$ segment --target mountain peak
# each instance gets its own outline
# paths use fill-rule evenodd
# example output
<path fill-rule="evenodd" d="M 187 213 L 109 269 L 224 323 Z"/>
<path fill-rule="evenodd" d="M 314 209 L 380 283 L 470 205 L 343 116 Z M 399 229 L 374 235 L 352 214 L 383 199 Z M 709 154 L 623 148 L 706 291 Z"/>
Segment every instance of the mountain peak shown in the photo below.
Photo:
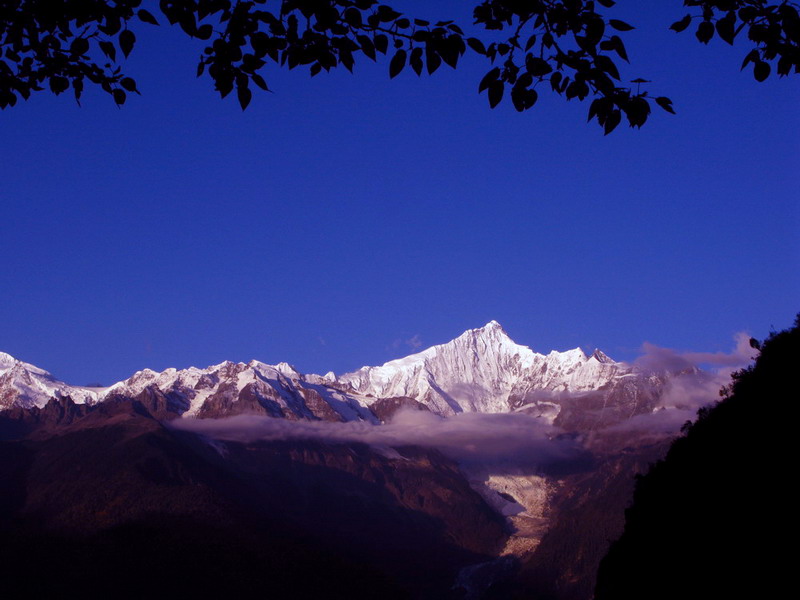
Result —
<path fill-rule="evenodd" d="M 4 352 L 0 351 L 0 368 L 9 368 L 13 366 L 17 362 L 18 362 L 16 358 Z"/>
<path fill-rule="evenodd" d="M 615 361 L 599 349 L 595 349 L 590 358 L 594 358 L 596 360 L 600 363 L 614 363 Z"/>
<path fill-rule="evenodd" d="M 476 338 L 501 338 L 510 339 L 508 335 L 500 323 L 495 320 L 491 320 L 483 326 L 478 328 L 466 330 L 463 334 L 456 339 L 467 337 Z"/>
<path fill-rule="evenodd" d="M 495 320 L 491 320 L 482 327 L 480 327 L 474 331 L 489 332 L 499 332 L 506 333 L 502 326 L 499 322 Z"/>

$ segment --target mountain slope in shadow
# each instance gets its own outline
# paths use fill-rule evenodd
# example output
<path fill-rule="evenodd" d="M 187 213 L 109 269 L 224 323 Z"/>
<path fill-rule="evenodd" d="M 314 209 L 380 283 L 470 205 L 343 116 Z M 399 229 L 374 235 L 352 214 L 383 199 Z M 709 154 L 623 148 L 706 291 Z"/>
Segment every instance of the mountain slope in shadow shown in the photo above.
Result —
<path fill-rule="evenodd" d="M 447 597 L 459 567 L 486 559 L 505 539 L 504 523 L 469 486 L 453 463 L 434 451 L 409 447 L 387 456 L 365 446 L 304 442 L 220 443 L 175 430 L 157 420 L 147 406 L 133 399 L 102 404 L 87 413 L 50 409 L 61 415 L 17 428 L 24 438 L 0 442 L 0 565 L 5 597 L 52 597 L 67 593 L 92 598 L 113 596 L 130 598 L 224 594 L 240 597 L 413 598 Z"/>
<path fill-rule="evenodd" d="M 755 365 L 737 374 L 726 398 L 712 408 L 701 410 L 697 422 L 685 428 L 685 435 L 674 442 L 665 458 L 637 481 L 633 504 L 626 513 L 625 531 L 600 564 L 595 599 L 677 598 L 779 597 L 794 586 L 791 554 L 779 543 L 796 521 L 795 493 L 792 486 L 796 452 L 794 441 L 798 414 L 797 367 L 800 362 L 800 315 L 793 328 L 770 336 L 763 344 Z"/>

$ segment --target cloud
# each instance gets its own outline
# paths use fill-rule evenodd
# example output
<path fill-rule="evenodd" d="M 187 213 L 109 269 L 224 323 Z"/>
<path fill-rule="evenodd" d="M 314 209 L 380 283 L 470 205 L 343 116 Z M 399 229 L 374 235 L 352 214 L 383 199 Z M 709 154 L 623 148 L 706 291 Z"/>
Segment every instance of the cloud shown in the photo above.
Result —
<path fill-rule="evenodd" d="M 418 334 L 414 334 L 411 338 L 404 340 L 400 338 L 394 339 L 391 344 L 386 347 L 387 350 L 396 350 L 402 346 L 406 346 L 413 351 L 415 351 L 422 347 L 423 344 L 421 336 Z"/>
<path fill-rule="evenodd" d="M 653 440 L 671 438 L 677 435 L 683 425 L 688 421 L 693 421 L 696 417 L 696 410 L 681 408 L 661 408 L 651 413 L 637 415 L 631 418 L 601 430 L 600 435 L 606 437 L 610 434 L 624 434 L 624 439 L 622 444 L 627 446 L 647 440 Z"/>
<path fill-rule="evenodd" d="M 737 369 L 747 365 L 756 358 L 758 351 L 750 345 L 750 336 L 744 332 L 739 332 L 734 335 L 735 347 L 733 351 L 729 353 L 718 352 L 714 353 L 690 352 L 684 353 L 686 359 L 698 365 L 713 365 L 719 367 L 725 367 Z"/>
<path fill-rule="evenodd" d="M 678 375 L 669 379 L 663 390 L 658 404 L 659 408 L 666 408 L 687 409 L 695 411 L 704 406 L 720 399 L 719 393 L 722 387 L 730 383 L 730 372 L 715 373 L 701 372 L 693 372 Z"/>
<path fill-rule="evenodd" d="M 644 342 L 641 349 L 643 354 L 634 360 L 634 365 L 646 371 L 675 373 L 695 368 L 694 364 L 680 353 L 672 349 L 657 346 L 648 342 Z"/>
<path fill-rule="evenodd" d="M 379 448 L 393 448 L 410 445 L 433 448 L 462 463 L 507 464 L 539 470 L 565 470 L 586 462 L 586 452 L 573 437 L 564 435 L 540 419 L 522 414 L 497 414 L 463 413 L 447 418 L 440 417 L 426 411 L 400 411 L 390 423 L 376 426 L 365 422 L 336 423 L 316 421 L 292 421 L 252 415 L 243 415 L 221 419 L 180 419 L 172 422 L 170 426 L 220 440 L 247 443 L 262 441 L 295 440 L 313 440 L 334 443 L 363 443 Z"/>
<path fill-rule="evenodd" d="M 744 332 L 739 332 L 734 335 L 734 347 L 730 353 L 718 352 L 714 353 L 702 352 L 682 352 L 672 349 L 657 346 L 648 342 L 642 344 L 642 355 L 635 360 L 634 364 L 643 369 L 658 372 L 664 371 L 674 373 L 704 367 L 711 367 L 729 374 L 734 370 L 747 366 L 757 356 L 757 350 L 751 347 L 749 342 L 750 336 Z"/>
<path fill-rule="evenodd" d="M 460 413 L 446 419 L 426 411 L 400 411 L 391 422 L 381 425 L 359 422 L 292 421 L 252 415 L 243 415 L 221 419 L 180 419 L 173 421 L 171 426 L 220 440 L 247 443 L 259 441 L 312 440 L 341 444 L 362 443 L 384 450 L 409 445 L 433 448 L 464 464 L 503 465 L 527 468 L 537 472 L 562 472 L 587 466 L 587 451 L 575 436 L 569 436 L 543 419 L 529 414 L 517 413 L 490 414 Z M 749 335 L 738 333 L 733 351 L 726 353 L 682 352 L 648 343 L 642 346 L 643 354 L 634 362 L 639 368 L 656 373 L 669 373 L 655 409 L 593 433 L 618 437 L 626 444 L 639 440 L 676 435 L 684 423 L 695 418 L 698 409 L 719 400 L 719 390 L 730 383 L 730 375 L 734 369 L 746 366 L 756 353 L 749 345 Z M 541 390 L 529 393 L 525 401 L 561 403 L 571 394 Z M 396 340 L 394 346 L 420 344 L 419 335 L 406 341 Z M 701 370 L 700 365 L 713 365 L 715 369 Z M 467 395 L 475 390 L 461 390 Z"/>
<path fill-rule="evenodd" d="M 683 424 L 687 421 L 696 419 L 697 411 L 720 400 L 720 389 L 731 384 L 731 373 L 747 366 L 757 356 L 757 351 L 750 346 L 750 336 L 742 331 L 734 335 L 734 348 L 729 352 L 683 352 L 646 343 L 642 347 L 642 355 L 633 362 L 640 369 L 658 374 L 669 373 L 654 411 L 646 414 L 641 414 L 604 429 L 604 434 L 636 434 L 637 438 L 671 436 L 677 434 Z"/>
<path fill-rule="evenodd" d="M 404 342 L 406 345 L 413 350 L 417 350 L 422 346 L 422 342 L 420 334 L 416 334 Z"/>

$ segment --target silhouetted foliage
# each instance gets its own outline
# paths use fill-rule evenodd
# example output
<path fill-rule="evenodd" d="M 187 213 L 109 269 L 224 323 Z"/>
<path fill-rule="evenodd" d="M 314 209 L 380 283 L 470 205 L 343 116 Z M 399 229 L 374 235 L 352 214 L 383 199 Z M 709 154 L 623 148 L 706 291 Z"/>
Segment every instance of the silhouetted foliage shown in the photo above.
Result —
<path fill-rule="evenodd" d="M 664 96 L 652 97 L 640 85 L 649 81 L 635 78 L 636 90 L 622 83 L 618 63 L 629 59 L 622 35 L 635 27 L 621 20 L 606 17 L 602 12 L 616 3 L 612 0 L 485 0 L 474 6 L 474 24 L 486 31 L 487 39 L 471 38 L 452 20 L 434 22 L 405 15 L 374 0 L 165 0 L 144 2 L 137 0 L 0 0 L 0 108 L 16 105 L 17 99 L 48 88 L 57 95 L 70 89 L 79 101 L 86 82 L 100 86 L 120 106 L 130 93 L 138 93 L 136 81 L 122 72 L 120 61 L 134 50 L 137 39 L 134 28 L 166 22 L 180 28 L 186 35 L 208 42 L 198 62 L 197 75 L 209 74 L 222 98 L 234 91 L 243 110 L 251 101 L 253 87 L 270 90 L 262 72 L 269 62 L 290 68 L 307 67 L 312 76 L 341 65 L 352 72 L 357 56 L 376 61 L 379 54 L 389 57 L 389 75 L 394 78 L 408 66 L 418 75 L 434 73 L 443 63 L 454 69 L 467 50 L 486 57 L 492 65 L 479 82 L 479 92 L 486 91 L 491 108 L 508 96 L 518 112 L 532 108 L 544 88 L 568 99 L 591 100 L 588 114 L 609 134 L 625 116 L 631 127 L 642 127 L 651 112 L 650 100 L 673 114 L 672 100 Z M 796 2 L 756 0 L 685 0 L 683 4 L 695 10 L 671 26 L 678 33 L 697 21 L 696 37 L 706 44 L 716 35 L 729 44 L 745 27 L 752 46 L 741 68 L 753 64 L 755 79 L 764 81 L 774 68 L 780 76 L 800 72 L 800 21 Z"/>
<path fill-rule="evenodd" d="M 779 591 L 790 588 L 790 555 L 780 541 L 796 518 L 793 488 L 796 450 L 792 441 L 797 420 L 797 365 L 800 358 L 800 315 L 791 330 L 773 334 L 764 342 L 755 365 L 737 374 L 726 398 L 714 407 L 700 411 L 697 421 L 685 428 L 685 435 L 675 441 L 665 459 L 655 464 L 647 475 L 638 478 L 632 506 L 627 510 L 625 532 L 601 562 L 595 596 L 596 600 L 639 598 L 759 598 L 780 597 Z"/>

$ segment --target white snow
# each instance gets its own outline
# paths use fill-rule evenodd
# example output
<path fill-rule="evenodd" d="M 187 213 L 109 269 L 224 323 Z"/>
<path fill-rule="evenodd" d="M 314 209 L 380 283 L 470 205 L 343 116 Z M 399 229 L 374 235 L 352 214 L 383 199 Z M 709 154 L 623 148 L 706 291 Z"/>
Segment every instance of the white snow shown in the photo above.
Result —
<path fill-rule="evenodd" d="M 516 344 L 496 321 L 491 321 L 481 328 L 469 330 L 451 342 L 429 348 L 419 353 L 388 362 L 378 367 L 363 367 L 357 371 L 337 377 L 337 381 L 348 384 L 357 392 L 378 397 L 408 396 L 426 404 L 435 412 L 446 415 L 462 412 L 509 412 L 515 397 L 523 401 L 529 392 L 536 390 L 565 391 L 584 391 L 597 388 L 630 368 L 625 365 L 611 361 L 602 364 L 595 358 L 590 361 L 579 347 L 565 352 L 552 351 L 546 356 L 532 351 L 529 347 Z"/>
<path fill-rule="evenodd" d="M 589 358 L 580 348 L 543 355 L 513 341 L 497 321 L 492 320 L 482 327 L 468 330 L 450 342 L 374 367 L 366 366 L 354 372 L 337 376 L 332 371 L 323 375 L 303 374 L 286 362 L 270 365 L 254 360 L 246 364 L 227 361 L 204 368 L 168 369 L 161 372 L 144 369 L 106 388 L 91 388 L 71 386 L 54 378 L 48 372 L 0 352 L 0 410 L 13 405 L 42 406 L 53 396 L 69 395 L 77 402 L 99 402 L 113 394 L 136 396 L 149 386 L 154 386 L 172 398 L 182 399 L 187 407 L 184 417 L 197 416 L 209 398 L 221 393 L 236 402 L 247 385 L 260 397 L 299 418 L 313 417 L 302 401 L 302 389 L 313 390 L 345 420 L 374 420 L 367 407 L 381 398 L 410 397 L 426 405 L 435 413 L 446 416 L 461 412 L 499 413 L 522 409 L 552 422 L 561 406 L 541 394 L 596 390 L 613 379 L 633 375 L 632 367 L 612 360 L 597 349 Z"/>

